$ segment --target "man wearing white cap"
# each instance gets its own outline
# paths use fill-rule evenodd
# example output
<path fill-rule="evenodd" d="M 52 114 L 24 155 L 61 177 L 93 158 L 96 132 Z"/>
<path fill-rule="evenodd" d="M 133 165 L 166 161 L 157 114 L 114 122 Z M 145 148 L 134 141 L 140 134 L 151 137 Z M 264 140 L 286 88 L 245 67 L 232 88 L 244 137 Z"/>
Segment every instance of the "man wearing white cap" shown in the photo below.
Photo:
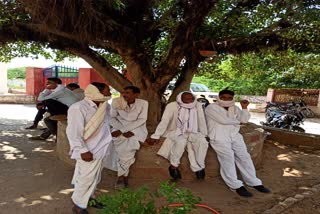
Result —
<path fill-rule="evenodd" d="M 92 199 L 95 189 L 100 180 L 102 165 L 102 161 L 105 157 L 109 145 L 112 141 L 110 130 L 109 117 L 110 119 L 110 105 L 106 102 L 111 98 L 110 89 L 106 84 L 94 82 L 87 86 L 85 90 L 85 98 L 71 106 L 68 111 L 68 118 L 67 135 L 70 145 L 71 158 L 76 160 L 76 164 L 72 183 L 74 186 L 74 191 L 71 198 L 74 204 L 72 209 L 73 213 L 79 213 L 84 214 L 88 213 L 86 209 L 88 205 L 89 200 Z M 93 203 L 98 208 L 99 203 Z"/>
<path fill-rule="evenodd" d="M 178 168 L 180 164 L 180 160 L 186 148 L 187 148 L 191 171 L 195 172 L 198 179 L 204 179 L 205 175 L 205 159 L 208 147 L 208 141 L 206 140 L 207 134 L 207 128 L 203 110 L 201 103 L 197 102 L 197 101 L 192 93 L 188 91 L 184 91 L 179 94 L 176 99 L 176 102 L 169 103 L 166 107 L 161 120 L 155 132 L 148 141 L 151 144 L 158 142 L 161 136 L 166 137 L 166 139 L 157 153 L 170 161 L 169 174 L 175 179 L 181 179 L 181 174 Z"/>
<path fill-rule="evenodd" d="M 241 174 L 243 179 L 248 186 L 255 189 L 260 192 L 267 193 L 271 191 L 263 186 L 261 180 L 257 178 L 254 166 L 251 158 L 248 152 L 242 136 L 239 132 L 241 123 L 247 123 L 250 117 L 250 114 L 247 109 L 249 103 L 246 99 L 240 102 L 242 110 L 235 105 L 234 96 L 234 92 L 226 89 L 219 92 L 219 96 L 216 103 L 211 104 L 205 108 L 205 112 L 207 121 L 209 137 L 210 137 L 210 144 L 216 152 L 220 165 L 220 173 L 223 179 L 230 189 L 236 191 L 241 197 L 252 197 L 252 195 L 244 186 L 242 181 L 238 180 L 237 175 L 236 168 L 236 164 Z"/>
<path fill-rule="evenodd" d="M 110 123 L 112 127 L 112 135 L 116 153 L 118 157 L 117 162 L 118 177 L 115 188 L 122 188 L 128 186 L 128 181 L 129 169 L 131 165 L 135 162 L 135 155 L 136 151 L 140 149 L 140 142 L 144 142 L 148 134 L 146 124 L 148 113 L 148 102 L 137 97 L 140 95 L 140 88 L 133 86 L 125 87 L 121 97 L 117 98 L 112 101 L 111 110 L 111 116 Z"/>

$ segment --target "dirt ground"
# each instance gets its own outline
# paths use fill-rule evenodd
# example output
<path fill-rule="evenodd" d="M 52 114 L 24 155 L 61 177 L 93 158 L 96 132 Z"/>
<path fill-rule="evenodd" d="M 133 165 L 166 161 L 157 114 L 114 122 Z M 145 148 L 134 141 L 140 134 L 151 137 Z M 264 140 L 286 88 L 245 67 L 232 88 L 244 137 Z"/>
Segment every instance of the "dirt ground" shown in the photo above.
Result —
<path fill-rule="evenodd" d="M 73 171 L 73 167 L 66 164 L 58 159 L 55 154 L 55 144 L 53 140 L 43 141 L 30 141 L 27 137 L 41 131 L 28 131 L 23 129 L 28 121 L 7 119 L 0 122 L 0 195 L 0 214 L 7 214 L 54 214 L 63 214 L 71 213 L 71 204 L 70 197 L 73 191 L 70 183 Z M 233 214 L 254 213 L 261 213 L 287 198 L 302 192 L 307 188 L 320 183 L 320 151 L 301 151 L 296 148 L 282 145 L 275 142 L 268 142 L 264 145 L 263 162 L 261 168 L 257 170 L 258 177 L 272 190 L 272 194 L 263 194 L 252 190 L 254 197 L 249 199 L 241 198 L 227 188 L 219 176 L 210 178 L 200 182 L 196 180 L 178 182 L 177 187 L 188 188 L 197 196 L 202 197 L 202 202 L 217 210 L 221 213 Z M 282 213 L 286 214 L 320 213 L 320 193 L 317 193 L 299 202 Z M 98 194 L 112 194 L 115 174 L 105 170 L 99 188 Z M 156 189 L 159 184 L 155 182 L 140 180 L 130 180 L 131 187 L 136 188 L 142 185 L 147 185 L 152 189 Z M 195 213 L 209 213 L 201 208 Z M 89 209 L 90 213 L 95 213 L 96 209 Z"/>

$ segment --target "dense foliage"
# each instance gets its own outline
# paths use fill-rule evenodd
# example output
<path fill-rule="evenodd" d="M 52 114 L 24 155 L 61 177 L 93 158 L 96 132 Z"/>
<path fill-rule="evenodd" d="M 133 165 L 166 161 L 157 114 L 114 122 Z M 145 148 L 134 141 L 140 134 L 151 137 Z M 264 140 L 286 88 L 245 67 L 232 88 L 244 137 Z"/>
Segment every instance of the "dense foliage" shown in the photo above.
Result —
<path fill-rule="evenodd" d="M 291 50 L 282 52 L 275 52 L 270 50 L 258 54 L 250 53 L 237 56 L 229 55 L 219 62 L 213 64 L 209 63 L 203 63 L 200 69 L 201 73 L 195 77 L 193 81 L 206 84 L 214 91 L 218 91 L 226 87 L 228 87 L 236 91 L 237 94 L 250 95 L 266 95 L 268 88 L 320 88 L 320 55 L 314 54 L 297 53 Z"/>

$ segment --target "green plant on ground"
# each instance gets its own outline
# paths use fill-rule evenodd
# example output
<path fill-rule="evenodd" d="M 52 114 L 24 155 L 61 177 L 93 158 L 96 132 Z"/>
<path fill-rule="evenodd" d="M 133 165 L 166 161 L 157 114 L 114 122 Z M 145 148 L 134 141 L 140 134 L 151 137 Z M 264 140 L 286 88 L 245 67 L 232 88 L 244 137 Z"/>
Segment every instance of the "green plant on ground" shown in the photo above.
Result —
<path fill-rule="evenodd" d="M 131 189 L 124 189 L 119 191 L 112 195 L 102 195 L 96 199 L 106 207 L 98 212 L 100 214 L 121 214 L 125 213 L 130 214 L 153 214 L 157 213 L 162 214 L 184 214 L 189 213 L 195 208 L 195 204 L 199 203 L 201 200 L 201 198 L 194 196 L 190 190 L 186 189 L 182 189 L 176 188 L 174 183 L 165 182 L 160 184 L 160 188 L 155 192 L 151 193 L 147 187 L 142 187 L 135 191 Z M 168 204 L 158 207 L 159 202 L 163 202 L 165 200 L 170 204 L 176 203 L 184 205 L 178 207 L 168 207 Z"/>

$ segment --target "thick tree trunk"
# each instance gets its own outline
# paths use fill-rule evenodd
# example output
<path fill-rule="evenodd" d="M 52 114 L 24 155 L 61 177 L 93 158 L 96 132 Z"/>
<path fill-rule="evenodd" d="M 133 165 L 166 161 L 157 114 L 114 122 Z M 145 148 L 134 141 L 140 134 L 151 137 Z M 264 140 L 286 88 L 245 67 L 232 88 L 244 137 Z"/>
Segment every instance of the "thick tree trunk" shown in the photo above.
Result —
<path fill-rule="evenodd" d="M 148 114 L 147 127 L 150 134 L 154 132 L 161 118 L 161 113 L 163 107 L 161 101 L 160 89 L 158 88 L 156 83 L 152 83 L 150 79 L 146 74 L 151 74 L 151 67 L 147 65 L 149 63 L 141 64 L 145 62 L 138 62 L 132 58 L 126 58 L 125 60 L 128 71 L 131 77 L 132 84 L 140 88 L 141 92 L 139 98 L 146 100 L 149 104 Z"/>
<path fill-rule="evenodd" d="M 176 96 L 182 91 L 190 91 L 190 85 L 192 81 L 194 75 L 197 71 L 198 66 L 201 60 L 201 58 L 199 58 L 199 55 L 190 55 L 188 59 L 182 70 L 179 77 L 176 82 L 175 88 L 172 93 L 170 97 L 168 102 L 171 102 L 176 100 Z"/>
<path fill-rule="evenodd" d="M 141 98 L 147 100 L 149 104 L 148 111 L 147 129 L 150 134 L 154 133 L 155 130 L 161 118 L 162 107 L 164 107 L 161 101 L 161 97 L 159 95 L 158 91 L 157 91 L 152 88 L 144 90 L 141 91 L 140 99 Z"/>
<path fill-rule="evenodd" d="M 167 103 L 175 101 L 178 94 L 183 91 L 190 91 L 190 85 L 192 81 L 193 77 L 196 72 L 196 69 L 193 70 L 188 72 L 183 77 L 179 78 L 175 88 L 172 93 Z"/>

